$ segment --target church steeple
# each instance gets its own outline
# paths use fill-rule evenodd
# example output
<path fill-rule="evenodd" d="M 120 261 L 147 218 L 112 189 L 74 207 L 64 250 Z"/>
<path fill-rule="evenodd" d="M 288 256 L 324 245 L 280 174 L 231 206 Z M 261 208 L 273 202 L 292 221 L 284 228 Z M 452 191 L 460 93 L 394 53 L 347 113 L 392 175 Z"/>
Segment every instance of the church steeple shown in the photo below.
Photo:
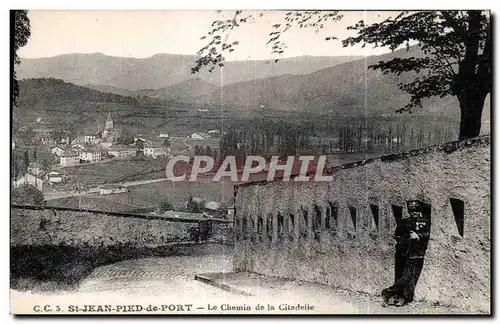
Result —
<path fill-rule="evenodd" d="M 113 120 L 112 120 L 110 112 L 109 111 L 108 116 L 105 123 L 105 130 L 112 129 L 113 127 Z"/>

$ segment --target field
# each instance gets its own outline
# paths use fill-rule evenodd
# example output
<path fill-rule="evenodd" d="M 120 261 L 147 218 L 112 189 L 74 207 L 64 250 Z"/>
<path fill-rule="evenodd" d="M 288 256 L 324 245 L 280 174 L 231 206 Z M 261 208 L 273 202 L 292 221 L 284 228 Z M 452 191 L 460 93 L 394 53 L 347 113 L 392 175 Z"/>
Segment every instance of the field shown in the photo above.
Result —
<path fill-rule="evenodd" d="M 68 176 L 68 182 L 62 186 L 53 188 L 61 190 L 72 188 L 76 184 L 84 188 L 92 188 L 107 183 L 116 183 L 130 181 L 164 178 L 165 174 L 166 160 L 159 159 L 157 160 L 145 158 L 134 158 L 125 160 L 116 160 L 111 162 L 64 168 L 60 170 Z"/>
<path fill-rule="evenodd" d="M 224 202 L 231 206 L 233 195 L 233 184 L 229 183 L 205 181 L 172 183 L 172 182 L 163 181 L 161 182 L 151 183 L 138 186 L 128 187 L 129 192 L 101 196 L 97 195 L 82 196 L 81 200 L 77 197 L 73 197 L 50 200 L 50 206 L 92 209 L 107 211 L 126 212 L 130 212 L 139 209 L 153 208 L 157 207 L 159 203 L 166 200 L 174 205 L 176 209 L 183 208 L 190 196 L 208 201 Z"/>
<path fill-rule="evenodd" d="M 186 182 L 181 182 L 175 183 L 164 181 L 162 182 L 152 183 L 144 185 L 129 187 L 129 193 L 118 195 L 123 195 L 123 199 L 127 202 L 140 207 L 148 207 L 157 206 L 162 201 L 166 200 L 173 204 L 177 209 L 183 207 L 184 203 L 189 199 L 189 196 L 200 198 L 207 201 L 212 201 L 225 202 L 232 205 L 233 189 L 233 184 L 229 183 L 214 182 L 208 181 Z"/>

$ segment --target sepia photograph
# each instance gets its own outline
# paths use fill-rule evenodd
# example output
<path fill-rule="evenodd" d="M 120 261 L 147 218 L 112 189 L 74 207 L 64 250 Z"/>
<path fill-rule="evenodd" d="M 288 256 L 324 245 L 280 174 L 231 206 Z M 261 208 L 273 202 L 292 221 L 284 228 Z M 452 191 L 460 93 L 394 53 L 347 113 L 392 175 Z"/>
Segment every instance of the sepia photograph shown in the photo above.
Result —
<path fill-rule="evenodd" d="M 369 315 L 492 315 L 492 257 L 491 178 L 492 14 L 490 10 L 236 10 L 10 9 L 10 311 L 11 315 Z"/>

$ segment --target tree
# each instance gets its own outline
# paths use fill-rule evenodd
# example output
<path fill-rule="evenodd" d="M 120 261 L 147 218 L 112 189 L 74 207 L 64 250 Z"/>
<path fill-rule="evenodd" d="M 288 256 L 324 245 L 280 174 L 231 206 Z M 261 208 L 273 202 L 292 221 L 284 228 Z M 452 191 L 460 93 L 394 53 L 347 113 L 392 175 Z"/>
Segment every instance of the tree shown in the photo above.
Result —
<path fill-rule="evenodd" d="M 490 19 L 489 14 L 476 10 L 468 11 L 438 11 L 404 12 L 392 18 L 367 26 L 361 21 L 349 28 L 358 32 L 358 36 L 346 38 L 343 42 L 344 46 L 352 45 L 360 43 L 364 45 L 371 44 L 375 46 L 388 46 L 392 51 L 405 44 L 408 49 L 413 42 L 428 56 L 422 57 L 397 58 L 387 61 L 381 61 L 369 68 L 387 73 L 394 73 L 400 75 L 406 72 L 416 72 L 417 76 L 411 82 L 399 84 L 400 89 L 409 93 L 411 97 L 410 102 L 398 111 L 410 111 L 415 107 L 421 107 L 422 99 L 437 96 L 442 98 L 449 95 L 457 97 L 460 105 L 461 115 L 459 139 L 463 139 L 478 136 L 481 128 L 481 117 L 486 96 L 491 92 L 492 77 L 491 70 L 491 42 Z"/>
<path fill-rule="evenodd" d="M 166 212 L 166 211 L 173 210 L 175 209 L 173 205 L 169 202 L 167 200 L 163 200 L 158 206 L 156 210 L 157 215 L 158 214 L 162 214 Z"/>
<path fill-rule="evenodd" d="M 28 150 L 24 150 L 23 156 L 23 160 L 26 167 L 26 169 L 29 165 L 29 161 L 30 162 Z"/>
<path fill-rule="evenodd" d="M 118 144 L 122 144 L 126 145 L 133 144 L 134 142 L 134 138 L 132 134 L 127 133 L 123 132 L 117 139 L 116 141 Z"/>
<path fill-rule="evenodd" d="M 68 135 L 65 130 L 60 129 L 56 129 L 52 134 L 52 139 L 57 143 L 55 144 L 60 144 Z"/>
<path fill-rule="evenodd" d="M 27 151 L 22 151 L 14 150 L 12 153 L 12 177 L 15 179 L 27 172 L 27 168 L 29 164 L 29 160 L 27 155 Z"/>
<path fill-rule="evenodd" d="M 410 102 L 396 111 L 411 113 L 413 108 L 421 107 L 423 98 L 453 96 L 458 98 L 461 114 L 459 140 L 479 136 L 481 124 L 481 116 L 486 96 L 491 92 L 492 77 L 491 70 L 491 20 L 488 12 L 470 11 L 432 11 L 402 12 L 381 22 L 367 25 L 362 20 L 347 29 L 358 32 L 356 36 L 349 37 L 341 41 L 344 47 L 360 44 L 364 46 L 369 44 L 375 47 L 387 47 L 392 51 L 404 46 L 408 50 L 415 45 L 424 55 L 403 58 L 397 57 L 387 61 L 381 61 L 367 68 L 381 70 L 384 74 L 391 73 L 397 74 L 408 73 L 413 77 L 410 82 L 399 84 L 399 88 L 410 95 Z M 224 53 L 232 52 L 239 42 L 228 42 L 229 33 L 242 24 L 260 18 L 252 15 L 242 17 L 242 11 L 237 11 L 232 19 L 213 21 L 211 30 L 202 39 L 209 37 L 210 41 L 198 52 L 200 56 L 191 72 L 196 73 L 206 66 L 212 71 L 216 68 L 224 66 Z M 270 33 L 268 42 L 271 46 L 271 53 L 281 55 L 287 46 L 280 39 L 281 35 L 294 26 L 301 28 L 313 27 L 316 31 L 324 28 L 324 23 L 341 20 L 343 16 L 336 11 L 292 11 L 284 14 L 284 21 L 273 25 L 274 31 Z M 336 36 L 327 36 L 326 41 L 335 40 Z"/>
<path fill-rule="evenodd" d="M 37 157 L 36 161 L 40 163 L 42 167 L 43 172 L 49 172 L 57 163 L 57 161 L 55 157 L 51 152 L 50 150 L 41 150 L 37 152 Z"/>
<path fill-rule="evenodd" d="M 144 148 L 144 141 L 140 139 L 138 139 L 135 144 L 136 148 L 139 150 L 143 150 Z"/>
<path fill-rule="evenodd" d="M 11 203 L 21 205 L 34 205 L 43 206 L 45 203 L 43 193 L 34 186 L 26 184 L 17 188 L 13 188 L 11 192 Z"/>
<path fill-rule="evenodd" d="M 187 212 L 195 213 L 199 213 L 203 212 L 204 206 L 203 200 L 198 202 L 199 201 L 194 200 L 192 196 L 190 196 L 186 204 L 186 208 L 185 208 Z"/>
<path fill-rule="evenodd" d="M 73 184 L 72 189 L 73 192 L 78 195 L 78 209 L 81 209 L 82 201 L 82 194 L 86 194 L 88 190 L 87 185 L 83 183 L 82 184 L 78 178 L 76 182 L 76 183 Z"/>
<path fill-rule="evenodd" d="M 31 34 L 30 29 L 30 22 L 27 13 L 29 12 L 26 10 L 11 10 L 10 17 L 14 29 L 13 32 L 14 36 L 11 40 L 11 75 L 12 97 L 12 101 L 13 105 L 17 105 L 17 99 L 19 95 L 19 85 L 16 77 L 15 66 L 20 64 L 20 59 L 18 55 L 18 50 L 26 45 Z"/>

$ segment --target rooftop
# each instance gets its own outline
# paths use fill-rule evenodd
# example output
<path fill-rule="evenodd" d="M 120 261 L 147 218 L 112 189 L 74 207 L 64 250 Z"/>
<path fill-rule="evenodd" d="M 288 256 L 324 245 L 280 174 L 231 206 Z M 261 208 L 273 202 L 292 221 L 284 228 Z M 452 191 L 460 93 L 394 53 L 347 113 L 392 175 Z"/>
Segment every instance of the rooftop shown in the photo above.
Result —
<path fill-rule="evenodd" d="M 128 150 L 135 149 L 132 147 L 127 145 L 121 144 L 113 144 L 109 149 L 110 151 L 117 150 Z"/>
<path fill-rule="evenodd" d="M 201 213 L 180 212 L 170 210 L 170 211 L 165 212 L 162 216 L 162 217 L 171 218 L 175 218 L 192 219 L 203 220 L 209 218 Z"/>
<path fill-rule="evenodd" d="M 76 156 L 80 155 L 78 154 L 80 153 L 74 150 L 70 150 L 63 152 L 61 155 L 61 157 L 65 157 Z"/>

